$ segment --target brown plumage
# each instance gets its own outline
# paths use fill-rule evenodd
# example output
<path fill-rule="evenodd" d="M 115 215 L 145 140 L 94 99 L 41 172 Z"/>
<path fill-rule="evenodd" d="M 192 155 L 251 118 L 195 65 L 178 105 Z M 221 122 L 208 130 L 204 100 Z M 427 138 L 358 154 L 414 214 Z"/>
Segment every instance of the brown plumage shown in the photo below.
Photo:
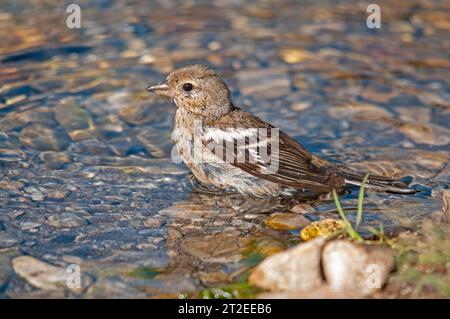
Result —
<path fill-rule="evenodd" d="M 333 164 L 311 153 L 296 141 L 270 124 L 247 112 L 233 105 L 228 87 L 218 74 L 204 66 L 192 65 L 171 72 L 165 81 L 157 85 L 150 86 L 147 90 L 172 99 L 176 105 L 175 126 L 172 137 L 176 144 L 180 157 L 202 183 L 225 189 L 232 188 L 246 195 L 265 196 L 292 195 L 299 191 L 322 193 L 330 192 L 334 189 L 341 190 L 346 184 L 359 185 L 363 178 L 363 174 L 349 168 Z M 367 187 L 379 190 L 402 193 L 415 192 L 402 183 L 387 177 L 369 176 Z M 265 135 L 258 133 L 266 131 Z"/>

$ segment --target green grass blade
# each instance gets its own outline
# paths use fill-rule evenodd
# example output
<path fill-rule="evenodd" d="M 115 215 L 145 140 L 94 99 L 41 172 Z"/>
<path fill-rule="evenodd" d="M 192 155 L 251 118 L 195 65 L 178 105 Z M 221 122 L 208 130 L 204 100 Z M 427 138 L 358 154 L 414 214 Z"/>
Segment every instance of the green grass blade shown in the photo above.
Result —
<path fill-rule="evenodd" d="M 341 218 L 344 222 L 346 225 L 350 223 L 345 214 L 342 208 L 340 203 L 339 198 L 334 188 L 333 191 L 333 196 L 336 207 Z"/>
<path fill-rule="evenodd" d="M 363 207 L 364 193 L 365 183 L 366 185 L 369 175 L 370 174 L 366 174 L 363 179 L 360 188 L 358 198 L 358 202 L 357 215 L 355 227 L 356 229 L 357 230 L 362 220 Z"/>

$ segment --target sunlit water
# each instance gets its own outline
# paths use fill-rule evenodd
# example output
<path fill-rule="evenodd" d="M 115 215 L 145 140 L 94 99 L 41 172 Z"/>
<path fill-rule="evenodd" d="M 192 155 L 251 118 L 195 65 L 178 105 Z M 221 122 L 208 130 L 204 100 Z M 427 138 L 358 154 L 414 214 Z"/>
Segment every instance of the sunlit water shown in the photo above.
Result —
<path fill-rule="evenodd" d="M 174 296 L 182 292 L 194 292 L 235 281 L 248 265 L 249 256 L 282 249 L 298 241 L 298 230 L 273 230 L 264 223 L 270 213 L 294 211 L 312 220 L 337 217 L 334 204 L 329 198 L 278 202 L 244 199 L 238 196 L 207 191 L 192 184 L 186 166 L 171 162 L 172 145 L 170 138 L 174 108 L 169 101 L 149 95 L 143 88 L 161 80 L 166 73 L 179 66 L 196 63 L 209 65 L 223 75 L 231 88 L 235 104 L 269 121 L 294 137 L 319 156 L 378 174 L 399 177 L 412 175 L 414 187 L 423 192 L 407 196 L 368 192 L 363 225 L 378 226 L 381 219 L 389 231 L 396 232 L 404 221 L 424 218 L 442 206 L 436 192 L 449 184 L 450 102 L 448 1 L 382 1 L 382 29 L 369 30 L 365 23 L 367 15 L 365 5 L 333 1 L 257 3 L 250 5 L 240 1 L 155 1 L 78 1 L 81 7 L 81 29 L 66 28 L 66 6 L 57 1 L 2 1 L 0 5 L 0 231 L 0 297 L 50 296 L 113 297 Z M 61 268 L 76 263 L 91 280 L 80 294 L 64 289 L 48 290 L 36 289 L 12 271 L 11 259 L 24 253 Z M 342 203 L 354 220 L 357 188 L 342 197 Z"/>

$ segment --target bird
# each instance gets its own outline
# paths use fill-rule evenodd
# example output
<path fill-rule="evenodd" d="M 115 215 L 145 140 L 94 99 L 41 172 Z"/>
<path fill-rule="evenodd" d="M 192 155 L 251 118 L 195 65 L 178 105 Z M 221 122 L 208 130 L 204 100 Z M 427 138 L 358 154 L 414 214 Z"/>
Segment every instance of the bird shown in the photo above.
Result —
<path fill-rule="evenodd" d="M 150 92 L 171 99 L 176 106 L 173 131 L 171 137 L 176 146 L 178 155 L 201 184 L 222 190 L 233 190 L 245 196 L 262 197 L 294 196 L 301 193 L 323 194 L 335 191 L 339 192 L 352 185 L 361 186 L 365 174 L 339 163 L 333 163 L 310 152 L 302 145 L 283 131 L 258 117 L 234 105 L 231 98 L 230 89 L 218 73 L 204 65 L 197 64 L 185 66 L 170 72 L 162 82 L 145 88 Z M 388 177 L 369 175 L 364 187 L 380 191 L 405 194 L 415 192 L 405 182 Z"/>

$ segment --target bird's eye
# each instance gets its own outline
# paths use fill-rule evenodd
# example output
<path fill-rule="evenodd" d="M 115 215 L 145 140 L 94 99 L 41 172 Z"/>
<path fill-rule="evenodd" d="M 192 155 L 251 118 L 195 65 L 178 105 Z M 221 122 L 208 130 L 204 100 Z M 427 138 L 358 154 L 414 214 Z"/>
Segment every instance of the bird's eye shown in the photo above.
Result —
<path fill-rule="evenodd" d="M 190 83 L 185 83 L 184 85 L 183 83 L 182 89 L 187 92 L 191 91 L 193 89 L 193 85 Z"/>

